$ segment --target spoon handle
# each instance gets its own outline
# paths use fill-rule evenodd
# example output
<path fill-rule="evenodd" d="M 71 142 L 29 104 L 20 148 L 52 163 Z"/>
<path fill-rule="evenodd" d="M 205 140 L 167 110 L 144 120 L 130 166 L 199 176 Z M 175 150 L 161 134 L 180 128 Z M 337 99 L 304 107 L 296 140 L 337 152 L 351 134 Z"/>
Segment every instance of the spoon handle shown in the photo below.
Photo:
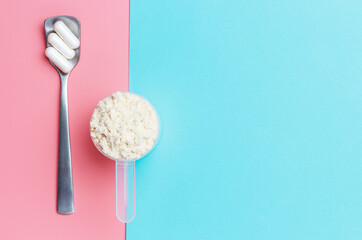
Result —
<path fill-rule="evenodd" d="M 74 196 L 73 189 L 72 172 L 71 159 L 70 140 L 69 131 L 68 112 L 67 89 L 68 75 L 61 75 L 61 82 L 60 105 L 60 114 L 59 137 L 59 147 L 58 170 L 58 178 L 57 201 L 57 212 L 61 214 L 70 214 L 74 212 Z"/>
<path fill-rule="evenodd" d="M 129 222 L 133 220 L 135 216 L 135 161 L 128 162 L 124 161 L 116 161 L 116 209 L 117 217 L 120 221 L 125 223 Z"/>

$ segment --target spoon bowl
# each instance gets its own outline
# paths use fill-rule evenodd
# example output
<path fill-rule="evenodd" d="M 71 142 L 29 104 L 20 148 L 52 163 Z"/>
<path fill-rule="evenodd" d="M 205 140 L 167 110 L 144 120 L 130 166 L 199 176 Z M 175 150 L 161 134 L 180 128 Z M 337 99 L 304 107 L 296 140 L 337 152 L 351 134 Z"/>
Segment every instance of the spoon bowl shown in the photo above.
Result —
<path fill-rule="evenodd" d="M 77 18 L 70 16 L 57 16 L 46 19 L 44 23 L 45 35 L 45 40 L 46 38 L 47 40 L 49 34 L 54 33 L 55 33 L 54 28 L 54 23 L 58 21 L 63 21 L 65 24 L 80 41 L 81 37 L 81 27 L 80 22 Z M 75 53 L 75 54 L 74 58 L 67 60 L 72 63 L 73 69 L 76 66 L 79 60 L 80 56 L 80 47 L 76 49 L 74 49 Z M 64 75 L 68 75 L 71 73 L 63 73 L 53 62 L 49 60 L 50 62 L 56 69 L 61 76 Z M 51 44 L 46 40 L 46 46 L 51 48 Z"/>

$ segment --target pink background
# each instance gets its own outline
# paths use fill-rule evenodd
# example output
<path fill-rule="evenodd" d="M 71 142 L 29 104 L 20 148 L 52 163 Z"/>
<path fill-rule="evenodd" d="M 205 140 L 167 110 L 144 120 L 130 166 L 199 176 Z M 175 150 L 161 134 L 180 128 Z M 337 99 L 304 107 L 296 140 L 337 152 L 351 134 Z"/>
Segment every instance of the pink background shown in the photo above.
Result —
<path fill-rule="evenodd" d="M 115 214 L 115 177 L 114 162 L 103 157 L 92 144 L 88 130 L 91 113 L 99 100 L 115 91 L 128 91 L 128 50 L 129 4 L 128 0 L 82 0 L 35 0 L 2 1 L 0 12 L 1 51 L 0 66 L 1 75 L 0 86 L 0 99 L 2 108 L 0 124 L 1 165 L 0 172 L 0 239 L 11 239 L 125 239 L 125 225 L 118 221 Z M 81 22 L 81 60 L 71 74 L 68 88 L 70 128 L 75 198 L 75 213 L 71 215 L 60 215 L 56 213 L 56 198 L 58 139 L 59 95 L 60 83 L 58 74 L 44 56 L 45 44 L 43 25 L 44 19 L 58 15 L 70 15 L 79 18 Z"/>

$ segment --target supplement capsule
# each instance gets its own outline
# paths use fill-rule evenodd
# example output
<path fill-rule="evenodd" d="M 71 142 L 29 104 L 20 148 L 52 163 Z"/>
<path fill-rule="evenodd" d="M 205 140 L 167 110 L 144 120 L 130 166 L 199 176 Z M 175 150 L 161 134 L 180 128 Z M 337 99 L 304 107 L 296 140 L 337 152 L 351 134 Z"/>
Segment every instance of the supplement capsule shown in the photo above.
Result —
<path fill-rule="evenodd" d="M 60 70 L 65 73 L 69 73 L 72 70 L 73 66 L 67 59 L 54 48 L 52 47 L 48 47 L 45 52 L 45 54 Z"/>
<path fill-rule="evenodd" d="M 64 23 L 65 22 L 59 21 L 57 21 L 54 25 L 54 29 L 57 34 L 68 44 L 70 48 L 75 49 L 79 47 L 80 46 L 80 42 L 79 40 Z"/>
<path fill-rule="evenodd" d="M 52 33 L 50 34 L 49 34 L 47 39 L 49 43 L 63 55 L 64 55 L 64 57 L 68 59 L 72 59 L 75 55 L 75 51 L 68 46 L 56 33 Z"/>

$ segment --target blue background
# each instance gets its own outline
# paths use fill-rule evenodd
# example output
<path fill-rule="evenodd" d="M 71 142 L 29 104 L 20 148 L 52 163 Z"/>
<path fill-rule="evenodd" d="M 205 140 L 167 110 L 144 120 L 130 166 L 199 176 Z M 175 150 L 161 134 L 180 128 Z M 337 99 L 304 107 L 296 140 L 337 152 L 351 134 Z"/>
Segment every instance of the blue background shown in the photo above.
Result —
<path fill-rule="evenodd" d="M 191 0 L 131 0 L 130 61 L 130 90 L 146 97 L 156 106 L 162 119 L 163 134 L 158 148 L 147 157 L 136 163 L 136 190 L 137 200 L 135 220 L 127 225 L 127 240 L 156 239 L 161 240 L 210 239 L 289 239 L 345 239 L 362 239 L 362 179 L 361 175 L 362 137 L 362 88 L 361 1 L 293 1 Z"/>

